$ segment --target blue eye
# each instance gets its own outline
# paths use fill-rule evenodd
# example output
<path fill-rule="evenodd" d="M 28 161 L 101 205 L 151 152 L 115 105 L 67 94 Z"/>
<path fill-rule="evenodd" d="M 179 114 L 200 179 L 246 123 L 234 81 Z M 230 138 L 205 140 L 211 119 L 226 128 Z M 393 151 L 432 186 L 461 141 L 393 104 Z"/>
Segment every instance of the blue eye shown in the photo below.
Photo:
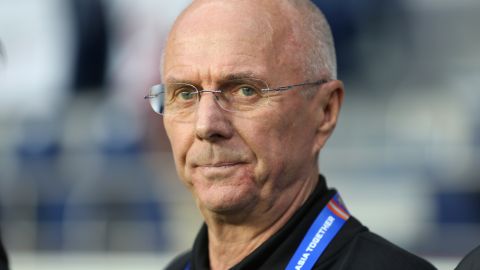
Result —
<path fill-rule="evenodd" d="M 256 93 L 255 89 L 254 89 L 250 87 L 242 87 L 239 89 L 241 94 L 244 96 L 252 96 L 256 94 Z"/>
<path fill-rule="evenodd" d="M 183 100 L 190 100 L 195 97 L 194 96 L 195 93 L 191 91 L 181 91 L 183 92 L 179 92 L 177 96 L 178 96 Z"/>

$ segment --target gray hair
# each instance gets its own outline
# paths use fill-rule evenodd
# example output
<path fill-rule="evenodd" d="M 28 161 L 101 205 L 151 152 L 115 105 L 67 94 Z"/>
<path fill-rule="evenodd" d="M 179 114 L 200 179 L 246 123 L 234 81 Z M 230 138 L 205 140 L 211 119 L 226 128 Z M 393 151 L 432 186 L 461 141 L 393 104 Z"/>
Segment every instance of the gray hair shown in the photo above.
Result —
<path fill-rule="evenodd" d="M 330 79 L 337 79 L 337 67 L 334 42 L 330 27 L 324 15 L 316 5 L 311 0 L 286 0 L 291 9 L 293 9 L 294 16 L 300 17 L 300 21 L 294 18 L 290 18 L 292 22 L 292 26 L 295 37 L 298 41 L 304 41 L 304 48 L 305 52 L 303 55 L 302 63 L 306 64 L 305 71 L 307 79 L 317 79 L 320 74 L 326 75 Z"/>

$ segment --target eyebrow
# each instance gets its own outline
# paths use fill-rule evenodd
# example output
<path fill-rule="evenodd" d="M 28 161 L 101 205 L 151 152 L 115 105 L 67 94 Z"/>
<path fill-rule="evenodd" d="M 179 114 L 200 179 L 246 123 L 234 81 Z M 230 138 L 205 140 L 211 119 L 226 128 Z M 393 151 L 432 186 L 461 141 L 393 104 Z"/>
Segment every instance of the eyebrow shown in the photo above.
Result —
<path fill-rule="evenodd" d="M 220 81 L 219 79 L 220 83 L 222 81 L 236 80 L 243 79 L 259 79 L 259 75 L 251 71 L 246 71 L 245 72 L 241 72 L 225 75 Z"/>
<path fill-rule="evenodd" d="M 225 82 L 233 80 L 246 79 L 260 79 L 257 73 L 256 73 L 252 71 L 242 71 L 244 72 L 239 72 L 227 74 L 222 76 L 221 77 L 217 82 L 217 83 L 221 84 Z M 199 83 L 198 81 L 186 79 L 182 79 L 174 77 L 170 77 L 165 80 L 165 83 L 185 83 L 193 85 L 198 85 Z"/>

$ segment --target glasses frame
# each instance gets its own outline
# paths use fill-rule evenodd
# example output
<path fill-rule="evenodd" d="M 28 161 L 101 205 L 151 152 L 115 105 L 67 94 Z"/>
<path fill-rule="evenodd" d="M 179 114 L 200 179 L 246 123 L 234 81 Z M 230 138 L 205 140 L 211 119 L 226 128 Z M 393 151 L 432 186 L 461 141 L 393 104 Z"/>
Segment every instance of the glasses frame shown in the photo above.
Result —
<path fill-rule="evenodd" d="M 265 83 L 267 86 L 267 88 L 258 89 L 263 93 L 276 92 L 283 92 L 291 90 L 297 87 L 315 85 L 322 85 L 332 80 L 326 79 L 319 80 L 312 82 L 306 82 L 273 88 L 269 88 L 267 83 L 259 79 L 247 78 L 248 79 L 259 81 Z M 221 89 L 206 89 L 200 90 L 195 86 L 191 84 L 185 83 L 184 84 L 192 87 L 195 89 L 198 96 L 196 105 L 200 100 L 202 92 L 203 93 L 221 94 L 225 91 Z M 158 114 L 162 116 L 167 114 L 158 112 L 154 108 L 151 100 L 158 98 L 161 94 L 165 94 L 165 91 L 161 91 L 160 93 L 154 94 L 149 94 L 143 97 L 145 100 L 149 100 L 150 105 L 153 111 Z M 230 110 L 226 109 L 221 105 L 219 103 L 219 107 L 226 111 L 233 112 L 242 112 L 240 111 Z M 150 88 L 150 93 L 154 87 L 161 86 L 163 87 L 166 84 L 156 84 Z M 215 96 L 218 101 L 218 97 L 215 94 Z"/>

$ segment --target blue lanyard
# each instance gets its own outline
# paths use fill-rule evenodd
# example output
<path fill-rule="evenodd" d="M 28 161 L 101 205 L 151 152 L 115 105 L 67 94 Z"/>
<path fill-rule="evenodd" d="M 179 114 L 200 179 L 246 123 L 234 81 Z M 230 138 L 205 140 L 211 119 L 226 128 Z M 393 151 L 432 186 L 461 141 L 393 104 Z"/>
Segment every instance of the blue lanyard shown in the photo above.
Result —
<path fill-rule="evenodd" d="M 288 264 L 285 270 L 311 270 L 319 258 L 333 239 L 343 226 L 350 216 L 337 192 L 333 197 L 321 211 L 307 232 Z M 185 270 L 191 270 L 190 262 L 186 265 Z"/>
<path fill-rule="evenodd" d="M 310 227 L 286 268 L 286 270 L 308 270 L 312 269 L 314 265 L 330 243 L 343 226 L 350 216 L 343 204 L 339 195 L 335 194 L 333 198 L 328 203 L 319 214 L 312 225 Z"/>

